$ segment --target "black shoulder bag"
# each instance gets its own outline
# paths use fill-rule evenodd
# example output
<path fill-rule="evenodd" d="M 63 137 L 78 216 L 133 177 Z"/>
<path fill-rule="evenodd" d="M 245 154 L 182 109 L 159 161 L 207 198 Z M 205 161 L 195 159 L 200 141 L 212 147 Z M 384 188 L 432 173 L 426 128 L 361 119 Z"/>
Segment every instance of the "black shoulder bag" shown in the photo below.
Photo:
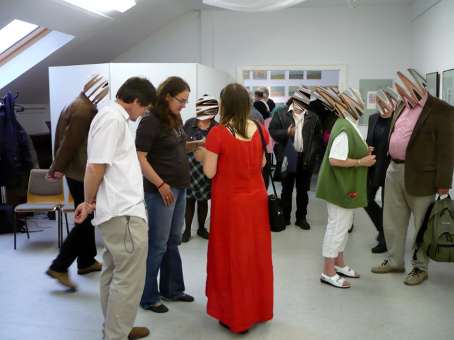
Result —
<path fill-rule="evenodd" d="M 264 168 L 263 171 L 264 176 L 268 176 L 272 185 L 273 190 L 273 194 L 268 195 L 268 203 L 269 217 L 270 227 L 271 231 L 275 232 L 279 232 L 285 230 L 286 226 L 283 211 L 281 205 L 281 201 L 277 195 L 275 186 L 270 172 L 265 169 L 270 164 L 267 157 L 267 163 Z M 260 134 L 263 150 L 266 157 L 267 153 L 266 148 L 266 144 L 260 124 L 254 121 Z"/>

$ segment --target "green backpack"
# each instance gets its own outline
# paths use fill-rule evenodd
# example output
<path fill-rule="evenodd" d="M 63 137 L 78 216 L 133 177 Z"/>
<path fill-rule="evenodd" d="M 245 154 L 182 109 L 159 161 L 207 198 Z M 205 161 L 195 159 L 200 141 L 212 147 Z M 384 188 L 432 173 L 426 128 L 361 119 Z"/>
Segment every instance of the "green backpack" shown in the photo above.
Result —
<path fill-rule="evenodd" d="M 446 198 L 436 200 L 429 208 L 422 226 L 418 233 L 416 241 L 416 245 L 417 247 L 414 256 L 420 246 L 430 259 L 439 262 L 454 262 L 454 200 L 453 202 L 449 196 Z"/>

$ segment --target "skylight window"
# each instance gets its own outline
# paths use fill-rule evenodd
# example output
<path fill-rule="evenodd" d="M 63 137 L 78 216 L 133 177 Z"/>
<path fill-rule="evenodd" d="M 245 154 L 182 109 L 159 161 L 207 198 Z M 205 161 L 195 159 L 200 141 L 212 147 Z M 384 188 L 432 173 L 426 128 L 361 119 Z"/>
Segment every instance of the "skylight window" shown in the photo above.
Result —
<path fill-rule="evenodd" d="M 116 11 L 121 13 L 125 12 L 136 5 L 135 0 L 62 0 L 71 4 L 79 7 L 94 13 L 104 16 L 106 12 L 111 12 Z"/>
<path fill-rule="evenodd" d="M 0 29 L 0 54 L 4 52 L 23 39 L 27 36 L 34 31 L 39 28 L 38 26 L 27 22 L 16 19 L 12 21 L 7 25 Z"/>

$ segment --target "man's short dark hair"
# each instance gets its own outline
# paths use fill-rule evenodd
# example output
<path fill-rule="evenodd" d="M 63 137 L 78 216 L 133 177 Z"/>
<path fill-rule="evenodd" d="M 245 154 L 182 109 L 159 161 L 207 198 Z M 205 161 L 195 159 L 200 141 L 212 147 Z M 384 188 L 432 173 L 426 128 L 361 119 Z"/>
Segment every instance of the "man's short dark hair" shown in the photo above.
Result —
<path fill-rule="evenodd" d="M 132 103 L 136 98 L 140 104 L 145 107 L 155 104 L 156 98 L 156 90 L 152 83 L 148 79 L 144 78 L 136 77 L 131 77 L 122 84 L 117 93 L 116 98 L 121 100 L 126 103 Z"/>

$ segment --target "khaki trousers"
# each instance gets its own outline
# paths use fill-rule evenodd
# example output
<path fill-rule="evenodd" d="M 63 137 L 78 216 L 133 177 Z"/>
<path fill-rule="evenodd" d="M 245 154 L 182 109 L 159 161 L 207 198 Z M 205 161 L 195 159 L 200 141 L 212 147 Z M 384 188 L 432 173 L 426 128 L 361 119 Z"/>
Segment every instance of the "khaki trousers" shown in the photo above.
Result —
<path fill-rule="evenodd" d="M 384 233 L 388 251 L 388 260 L 390 264 L 395 267 L 405 267 L 405 246 L 410 216 L 413 215 L 414 225 L 415 225 L 416 235 L 420 228 L 428 207 L 434 200 L 434 195 L 418 197 L 408 194 L 405 188 L 404 177 L 405 179 L 405 164 L 398 164 L 391 161 L 386 174 L 384 200 L 384 208 L 383 217 Z M 421 270 L 427 271 L 428 259 L 426 255 L 420 250 L 412 261 L 413 266 Z"/>
<path fill-rule="evenodd" d="M 127 340 L 135 320 L 139 303 L 145 282 L 146 262 L 148 251 L 148 225 L 143 219 L 136 217 L 123 216 L 113 218 L 99 226 L 104 240 L 105 250 L 103 257 L 103 269 L 100 281 L 101 304 L 104 317 L 103 333 L 106 340 Z"/>

